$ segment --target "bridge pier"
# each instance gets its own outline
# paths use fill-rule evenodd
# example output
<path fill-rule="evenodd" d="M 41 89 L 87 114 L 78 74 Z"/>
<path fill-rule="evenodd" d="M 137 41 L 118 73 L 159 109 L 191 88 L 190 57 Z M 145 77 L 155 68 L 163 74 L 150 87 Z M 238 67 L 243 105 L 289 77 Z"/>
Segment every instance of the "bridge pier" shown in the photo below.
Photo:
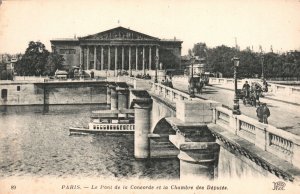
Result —
<path fill-rule="evenodd" d="M 128 109 L 128 104 L 129 94 L 129 90 L 126 88 L 119 88 L 118 86 L 117 90 L 118 100 L 118 108 L 119 110 L 124 109 Z"/>
<path fill-rule="evenodd" d="M 216 138 L 212 134 L 208 128 L 207 124 L 212 122 L 213 114 L 212 107 L 216 107 L 217 103 L 210 101 L 196 100 L 198 101 L 180 101 L 176 103 L 176 110 L 180 110 L 176 112 L 176 117 L 171 117 L 166 119 L 176 132 L 176 135 L 170 135 L 169 139 L 177 148 L 180 151 L 178 157 L 180 160 L 180 179 L 185 179 L 193 177 L 197 178 L 212 179 L 217 177 L 218 163 L 220 147 L 218 143 L 216 143 Z"/>
<path fill-rule="evenodd" d="M 219 156 L 220 146 L 215 142 L 215 138 L 210 134 L 209 130 L 206 125 L 201 126 L 197 126 L 197 130 L 194 125 L 193 127 L 190 126 L 180 127 L 179 131 L 177 131 L 176 135 L 170 135 L 169 139 L 180 151 L 178 157 L 180 160 L 180 179 L 185 179 L 193 177 L 200 178 L 209 179 L 213 179 L 217 177 L 217 169 Z"/>
<path fill-rule="evenodd" d="M 111 93 L 111 110 L 117 110 L 118 108 L 118 97 L 116 89 L 116 86 L 112 85 L 109 86 Z"/>
<path fill-rule="evenodd" d="M 180 155 L 179 153 L 178 157 L 180 160 L 180 177 L 181 179 L 185 179 L 189 177 L 196 177 L 208 179 L 213 179 L 217 177 L 218 156 L 219 152 L 219 144 L 210 142 L 208 143 L 201 144 L 202 148 L 195 148 L 197 149 L 192 148 L 192 147 L 186 150 L 180 150 Z"/>
<path fill-rule="evenodd" d="M 152 100 L 148 93 L 144 91 L 133 91 L 137 97 L 142 97 L 140 98 L 133 99 L 134 106 L 135 112 L 135 124 L 134 145 L 134 155 L 136 159 L 142 159 L 149 158 L 150 154 L 150 147 L 149 143 L 148 134 L 149 134 L 151 129 L 150 122 L 150 112 L 152 105 Z M 148 96 L 143 95 L 146 93 Z"/>
<path fill-rule="evenodd" d="M 110 105 L 111 103 L 111 87 L 110 89 L 109 85 L 107 85 L 107 98 L 106 99 L 107 105 Z"/>

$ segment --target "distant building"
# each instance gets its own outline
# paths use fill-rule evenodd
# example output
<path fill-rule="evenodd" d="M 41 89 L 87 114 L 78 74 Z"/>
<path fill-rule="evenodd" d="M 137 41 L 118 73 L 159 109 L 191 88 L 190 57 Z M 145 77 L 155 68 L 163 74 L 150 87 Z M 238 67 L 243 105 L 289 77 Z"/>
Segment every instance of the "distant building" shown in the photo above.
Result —
<path fill-rule="evenodd" d="M 176 39 L 176 38 L 169 40 L 164 40 L 122 27 L 117 27 L 112 29 L 91 35 L 83 37 L 71 39 L 55 39 L 51 40 L 52 51 L 61 54 L 65 59 L 63 67 L 64 70 L 69 70 L 75 66 L 80 67 L 84 70 L 102 71 L 109 70 L 128 71 L 155 70 L 156 56 L 158 57 L 159 63 L 162 63 L 162 69 L 181 69 L 181 47 L 182 41 Z"/>
<path fill-rule="evenodd" d="M 13 60 L 2 62 L 0 64 L 0 80 L 12 80 L 14 75 L 14 67 L 17 60 L 15 59 L 11 59 Z"/>
<path fill-rule="evenodd" d="M 198 75 L 203 74 L 206 70 L 206 62 L 205 58 L 200 58 L 197 56 L 195 56 L 195 60 L 193 66 L 193 73 L 194 75 Z M 191 75 L 192 70 L 191 61 L 191 56 L 182 56 L 181 59 L 182 68 L 184 68 L 186 73 L 186 74 Z"/>

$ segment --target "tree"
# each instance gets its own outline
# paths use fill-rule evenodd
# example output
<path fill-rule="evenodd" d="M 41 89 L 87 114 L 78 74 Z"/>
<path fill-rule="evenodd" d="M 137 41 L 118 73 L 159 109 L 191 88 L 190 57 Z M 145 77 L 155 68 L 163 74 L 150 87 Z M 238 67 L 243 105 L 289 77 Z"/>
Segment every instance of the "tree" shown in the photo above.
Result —
<path fill-rule="evenodd" d="M 21 60 L 17 61 L 15 69 L 16 71 L 19 75 L 31 75 L 29 76 L 36 75 L 40 75 L 44 72 L 46 63 L 47 63 L 47 59 L 49 55 L 49 51 L 46 49 L 44 44 L 38 41 L 37 42 L 31 41 L 30 40 L 28 47 L 25 52 Z"/>
<path fill-rule="evenodd" d="M 240 64 L 239 71 L 239 75 L 242 77 L 250 78 L 253 77 L 258 74 L 259 75 L 260 75 L 262 70 L 261 69 L 260 56 L 256 53 L 255 53 L 248 49 L 241 51 L 239 51 Z"/>
<path fill-rule="evenodd" d="M 207 62 L 213 72 L 220 72 L 226 77 L 232 77 L 233 75 L 233 64 L 231 60 L 235 53 L 236 52 L 234 48 L 231 48 L 224 45 L 223 45 L 221 46 L 220 46 L 210 49 L 207 50 Z"/>
<path fill-rule="evenodd" d="M 45 75 L 51 75 L 51 76 L 55 74 L 55 72 L 57 69 L 61 69 L 64 61 L 64 58 L 60 55 L 56 53 L 50 53 L 48 57 L 47 62 L 45 67 L 45 71 L 42 73 Z"/>
<path fill-rule="evenodd" d="M 218 46 L 214 48 L 207 48 L 205 43 L 198 43 L 194 45 L 193 49 L 189 49 L 189 56 L 192 53 L 202 58 L 206 57 L 207 69 L 212 72 L 218 72 L 222 73 L 224 77 L 233 77 L 233 64 L 231 60 L 233 56 L 240 57 L 240 65 L 238 69 L 238 76 L 250 78 L 262 74 L 262 70 L 261 57 L 263 57 L 263 66 L 264 76 L 268 78 L 278 78 L 283 79 L 300 78 L 300 51 L 292 51 L 282 54 L 277 54 L 271 51 L 267 53 L 263 54 L 254 52 L 248 47 L 244 50 L 240 51 L 239 49 L 229 47 L 224 45 Z"/>

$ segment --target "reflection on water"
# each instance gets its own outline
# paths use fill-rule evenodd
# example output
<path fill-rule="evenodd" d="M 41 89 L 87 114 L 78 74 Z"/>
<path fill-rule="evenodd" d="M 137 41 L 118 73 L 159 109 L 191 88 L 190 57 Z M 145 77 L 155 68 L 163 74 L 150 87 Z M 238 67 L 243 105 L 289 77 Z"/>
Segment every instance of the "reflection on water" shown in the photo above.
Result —
<path fill-rule="evenodd" d="M 148 178 L 155 179 L 159 178 L 170 179 L 179 178 L 179 163 L 178 159 L 135 160 L 133 155 L 134 151 L 134 138 L 133 134 L 110 134 L 78 136 L 69 136 L 68 126 L 86 126 L 92 110 L 107 108 L 103 105 L 53 105 L 46 108 L 45 110 L 43 106 L 28 106 L 0 107 L 0 177 L 31 175 L 40 176 L 48 175 L 61 177 L 78 176 L 89 176 L 127 178 Z"/>

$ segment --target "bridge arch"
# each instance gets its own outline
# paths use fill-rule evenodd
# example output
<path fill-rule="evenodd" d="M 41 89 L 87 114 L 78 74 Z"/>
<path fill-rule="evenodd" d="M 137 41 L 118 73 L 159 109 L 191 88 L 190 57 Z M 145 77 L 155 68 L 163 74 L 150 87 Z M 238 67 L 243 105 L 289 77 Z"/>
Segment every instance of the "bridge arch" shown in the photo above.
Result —
<path fill-rule="evenodd" d="M 156 124 L 153 129 L 153 133 L 155 134 L 159 134 L 172 135 L 176 134 L 176 132 L 172 127 L 167 121 L 166 118 L 161 118 Z"/>
<path fill-rule="evenodd" d="M 161 102 L 159 99 L 153 98 L 152 110 L 151 117 L 151 132 L 153 132 L 155 127 L 156 127 L 159 121 L 164 118 L 169 117 L 175 117 L 176 115 L 176 110 L 175 112 L 174 107 L 172 107 Z"/>

